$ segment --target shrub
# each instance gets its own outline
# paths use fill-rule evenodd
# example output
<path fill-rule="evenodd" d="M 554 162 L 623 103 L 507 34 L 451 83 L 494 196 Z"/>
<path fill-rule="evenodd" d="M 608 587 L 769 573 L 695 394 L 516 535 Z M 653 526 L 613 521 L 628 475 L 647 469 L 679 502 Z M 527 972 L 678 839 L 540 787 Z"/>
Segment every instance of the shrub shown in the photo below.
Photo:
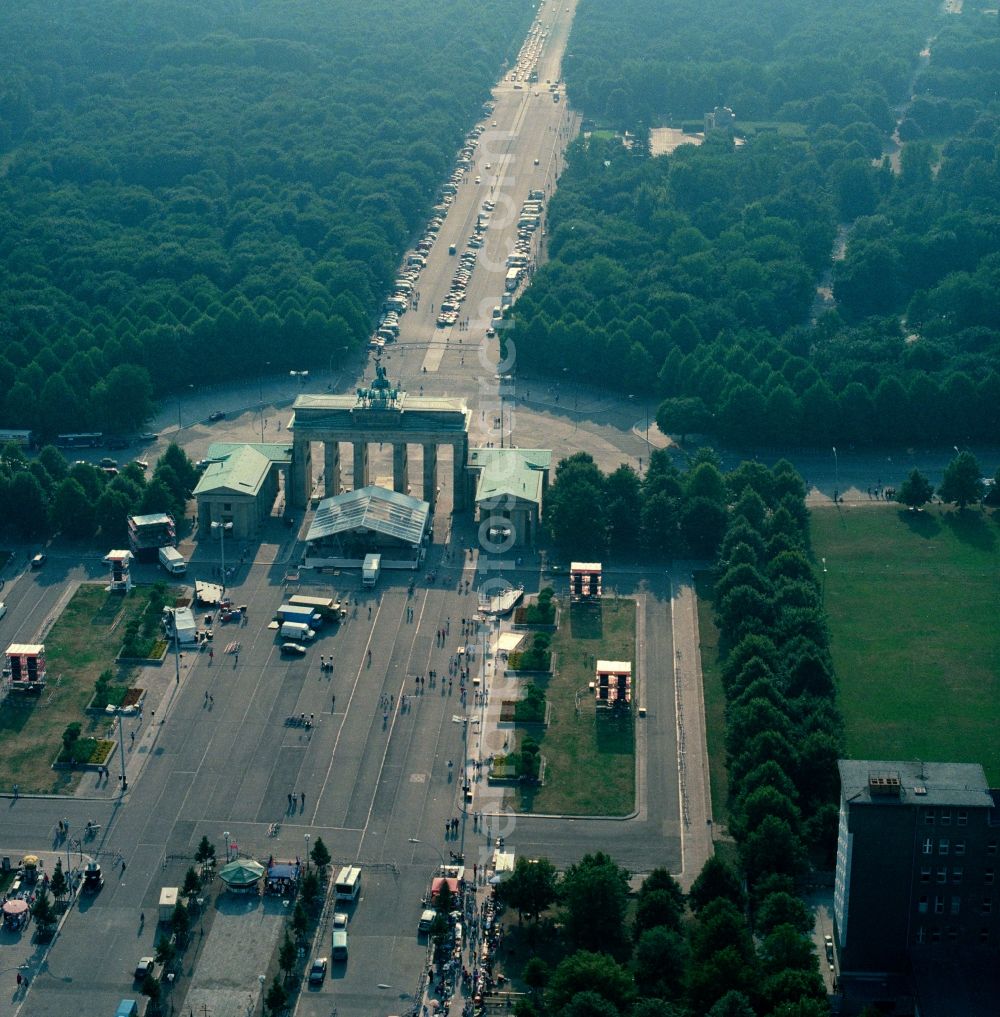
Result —
<path fill-rule="evenodd" d="M 533 683 L 527 686 L 524 698 L 516 702 L 514 717 L 515 723 L 544 723 L 546 707 L 546 699 L 544 691 Z"/>

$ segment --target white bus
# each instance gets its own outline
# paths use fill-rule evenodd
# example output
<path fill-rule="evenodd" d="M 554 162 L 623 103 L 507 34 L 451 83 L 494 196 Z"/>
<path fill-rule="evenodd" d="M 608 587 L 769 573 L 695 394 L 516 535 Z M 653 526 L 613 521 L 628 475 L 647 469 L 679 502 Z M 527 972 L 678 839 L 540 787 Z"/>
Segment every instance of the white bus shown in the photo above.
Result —
<path fill-rule="evenodd" d="M 335 897 L 336 901 L 355 902 L 359 897 L 361 885 L 361 871 L 359 867 L 344 866 L 339 872 L 335 882 Z"/>

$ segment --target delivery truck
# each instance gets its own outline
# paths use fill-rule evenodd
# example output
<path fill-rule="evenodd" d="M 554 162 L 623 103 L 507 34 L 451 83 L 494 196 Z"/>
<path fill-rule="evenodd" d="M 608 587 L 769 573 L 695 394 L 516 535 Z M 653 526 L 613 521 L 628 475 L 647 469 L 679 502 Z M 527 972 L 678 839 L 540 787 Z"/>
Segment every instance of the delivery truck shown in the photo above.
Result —
<path fill-rule="evenodd" d="M 159 900 L 158 921 L 164 924 L 169 924 L 172 919 L 179 900 L 179 887 L 162 887 Z"/>
<path fill-rule="evenodd" d="M 315 638 L 316 632 L 305 623 L 290 621 L 286 621 L 281 624 L 280 629 L 280 637 L 284 640 L 290 640 L 302 642 L 309 641 Z"/>
<path fill-rule="evenodd" d="M 376 585 L 380 571 L 381 563 L 381 554 L 369 554 L 365 556 L 362 569 L 362 581 L 364 586 L 369 587 L 373 587 Z"/>
<path fill-rule="evenodd" d="M 185 573 L 187 568 L 187 563 L 184 557 L 175 547 L 169 546 L 159 548 L 158 553 L 159 563 L 168 573 L 176 575 Z"/>
<path fill-rule="evenodd" d="M 275 615 L 280 622 L 300 622 L 314 628 L 322 622 L 323 616 L 318 612 L 307 606 L 287 604 L 282 604 Z"/>

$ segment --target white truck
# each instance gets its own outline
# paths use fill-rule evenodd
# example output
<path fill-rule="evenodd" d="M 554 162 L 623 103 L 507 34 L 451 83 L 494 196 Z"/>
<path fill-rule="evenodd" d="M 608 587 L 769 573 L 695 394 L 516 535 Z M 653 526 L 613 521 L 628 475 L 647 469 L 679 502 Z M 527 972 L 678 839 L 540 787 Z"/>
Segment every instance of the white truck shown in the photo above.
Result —
<path fill-rule="evenodd" d="M 158 553 L 159 563 L 169 574 L 185 574 L 187 567 L 187 563 L 184 557 L 175 547 L 169 546 L 160 547 Z"/>
<path fill-rule="evenodd" d="M 362 569 L 362 581 L 364 586 L 369 587 L 374 587 L 378 579 L 381 566 L 381 554 L 368 554 L 365 557 Z"/>
<path fill-rule="evenodd" d="M 289 640 L 301 642 L 311 641 L 316 635 L 315 631 L 306 624 L 302 622 L 285 621 L 280 625 L 280 637 L 284 640 Z"/>

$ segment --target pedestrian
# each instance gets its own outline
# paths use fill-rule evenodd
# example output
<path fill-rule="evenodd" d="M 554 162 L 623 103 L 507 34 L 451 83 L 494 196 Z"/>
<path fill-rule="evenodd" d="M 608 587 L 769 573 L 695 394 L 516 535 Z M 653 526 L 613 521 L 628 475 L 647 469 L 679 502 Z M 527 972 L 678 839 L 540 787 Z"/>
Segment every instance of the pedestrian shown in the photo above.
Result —
<path fill-rule="evenodd" d="M 122 874 L 123 876 L 126 869 L 126 863 L 124 859 L 123 859 L 121 864 L 121 868 Z"/>
<path fill-rule="evenodd" d="M 305 798 L 305 794 L 303 791 L 301 794 L 301 803 L 303 808 L 304 808 Z"/>
<path fill-rule="evenodd" d="M 209 697 L 209 701 L 210 705 L 214 705 L 214 695 L 210 695 Z"/>
<path fill-rule="evenodd" d="M 239 664 L 238 663 L 239 655 L 239 651 L 234 652 L 234 667 Z"/>
<path fill-rule="evenodd" d="M 16 983 L 19 989 L 21 987 L 23 980 L 22 974 L 19 971 L 16 976 Z"/>
<path fill-rule="evenodd" d="M 210 665 L 214 659 L 214 648 L 210 648 L 209 655 L 210 661 Z"/>
<path fill-rule="evenodd" d="M 336 698 L 335 693 L 332 697 L 332 698 L 331 713 L 335 707 Z"/>
<path fill-rule="evenodd" d="M 288 793 L 288 804 L 290 809 L 293 805 L 293 797 L 292 793 Z"/>
<path fill-rule="evenodd" d="M 135 737 L 135 733 L 133 730 L 130 734 L 131 744 L 134 745 Z"/>
<path fill-rule="evenodd" d="M 204 699 L 206 703 L 208 702 L 209 694 L 207 689 L 206 688 L 204 695 Z"/>

